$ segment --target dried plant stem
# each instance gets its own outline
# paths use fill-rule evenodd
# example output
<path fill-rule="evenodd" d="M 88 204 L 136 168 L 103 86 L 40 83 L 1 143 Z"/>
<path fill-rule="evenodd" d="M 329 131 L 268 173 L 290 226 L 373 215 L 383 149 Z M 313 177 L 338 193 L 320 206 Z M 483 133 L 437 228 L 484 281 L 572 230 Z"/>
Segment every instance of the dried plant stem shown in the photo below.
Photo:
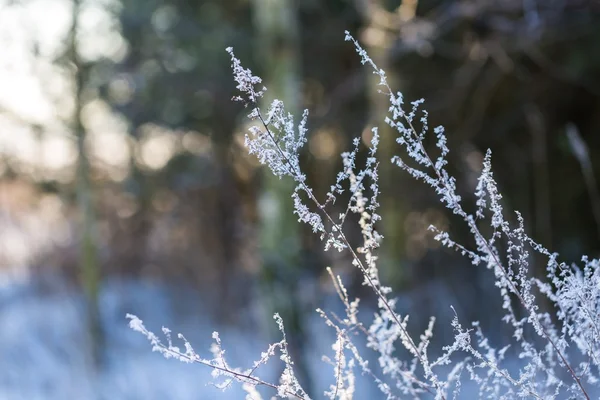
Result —
<path fill-rule="evenodd" d="M 356 264 L 371 288 L 390 314 L 401 331 L 411 348 L 411 351 L 423 366 L 426 364 L 417 346 L 402 323 L 399 317 L 390 304 L 387 298 L 380 290 L 378 286 L 373 280 L 365 267 L 363 262 L 358 255 L 343 232 L 341 226 L 337 224 L 326 210 L 324 205 L 316 198 L 312 191 L 303 180 L 297 180 L 311 200 L 322 213 L 332 226 L 334 231 L 338 234 L 343 244 L 349 251 Z M 294 169 L 290 173 L 291 176 L 296 177 L 300 176 L 300 172 L 296 170 L 285 153 L 281 149 L 278 142 L 263 117 L 259 107 L 254 102 L 252 105 L 257 114 L 260 121 L 276 148 L 279 154 L 290 169 Z M 442 400 L 446 400 L 445 396 L 441 395 Z M 440 386 L 436 381 L 435 386 Z"/>
<path fill-rule="evenodd" d="M 187 355 L 183 353 L 170 350 L 162 344 L 158 345 L 164 349 L 164 350 L 175 353 L 179 357 L 189 360 L 189 362 L 193 362 L 201 364 L 234 376 L 238 379 L 252 381 L 255 385 L 259 385 L 269 387 L 277 391 L 279 388 L 279 386 L 265 381 L 259 378 L 252 376 L 252 372 L 248 374 L 241 373 L 234 370 L 214 365 L 208 362 L 202 360 L 198 358 L 194 358 Z M 289 391 L 285 391 L 285 394 L 300 400 L 308 400 L 308 399 L 295 393 Z M 256 371 L 255 367 L 252 371 Z"/>
<path fill-rule="evenodd" d="M 493 250 L 491 246 L 480 231 L 472 219 L 468 218 L 468 214 L 463 209 L 459 202 L 454 202 L 454 210 L 460 211 L 459 215 L 466 221 L 472 231 L 476 235 L 478 240 L 486 246 L 488 255 L 492 257 L 494 262 L 499 268 L 503 275 L 511 290 L 528 313 L 536 319 L 545 339 L 549 342 L 558 355 L 564 365 L 579 387 L 586 399 L 589 400 L 590 398 L 580 379 L 577 375 L 572 367 L 554 341 L 550 336 L 541 322 L 539 322 L 538 317 L 534 310 L 530 309 L 516 286 L 509 276 L 504 266 L 500 261 L 497 254 Z M 446 190 L 450 189 L 447 185 L 440 172 L 436 167 L 429 155 L 425 150 L 423 143 L 418 134 L 411 121 L 403 114 L 404 119 L 407 123 L 414 136 L 421 148 L 422 153 L 424 154 L 437 177 Z M 387 85 L 387 89 L 392 93 L 391 88 Z"/>

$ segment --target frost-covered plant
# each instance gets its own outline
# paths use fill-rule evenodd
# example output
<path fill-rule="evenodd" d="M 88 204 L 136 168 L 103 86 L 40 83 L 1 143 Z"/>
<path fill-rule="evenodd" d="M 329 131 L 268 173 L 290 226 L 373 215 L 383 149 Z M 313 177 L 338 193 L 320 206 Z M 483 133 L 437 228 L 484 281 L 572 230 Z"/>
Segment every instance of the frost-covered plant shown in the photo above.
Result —
<path fill-rule="evenodd" d="M 591 391 L 598 389 L 600 361 L 600 261 L 582 258 L 583 268 L 558 262 L 556 256 L 526 235 L 522 216 L 516 211 L 516 226 L 512 226 L 506 217 L 491 166 L 491 151 L 487 151 L 475 194 L 477 199 L 475 212 L 466 211 L 456 189 L 456 179 L 446 170 L 448 150 L 443 127 L 433 128 L 437 149 L 437 157 L 427 151 L 423 141 L 430 132 L 426 111 L 420 111 L 423 100 L 414 101 L 406 112 L 402 93 L 394 93 L 388 84 L 385 72 L 377 67 L 357 41 L 346 32 L 346 40 L 353 43 L 363 63 L 371 67 L 379 78 L 382 94 L 388 97 L 390 105 L 386 123 L 398 132 L 397 143 L 404 149 L 405 157 L 394 156 L 391 161 L 417 179 L 432 187 L 443 204 L 466 223 L 475 240 L 476 248 L 471 250 L 453 241 L 449 234 L 431 227 L 441 243 L 460 252 L 476 265 L 485 265 L 494 275 L 505 312 L 503 319 L 513 330 L 512 345 L 523 362 L 520 371 L 509 371 L 505 364 L 508 347 L 493 349 L 476 321 L 465 328 L 456 314 L 452 322 L 455 333 L 454 341 L 443 348 L 441 355 L 431 358 L 428 351 L 435 321 L 433 317 L 426 331 L 417 339 L 410 336 L 407 329 L 408 317 L 397 313 L 391 289 L 380 282 L 375 252 L 383 238 L 374 227 L 378 219 L 378 131 L 374 128 L 365 164 L 360 169 L 356 164 L 360 140 L 355 138 L 352 151 L 342 154 L 343 167 L 323 202 L 317 199 L 300 167 L 299 152 L 306 140 L 308 112 L 304 112 L 300 123 L 296 127 L 292 114 L 286 113 L 283 102 L 275 100 L 265 114 L 258 104 L 265 91 L 260 79 L 243 67 L 229 47 L 234 75 L 240 95 L 234 98 L 250 109 L 249 118 L 257 122 L 246 136 L 246 147 L 279 178 L 292 178 L 297 184 L 292 196 L 298 220 L 307 224 L 324 240 L 324 248 L 350 252 L 353 263 L 363 275 L 365 285 L 372 289 L 378 300 L 378 310 L 370 326 L 363 325 L 358 318 L 359 300 L 350 298 L 340 278 L 328 270 L 347 314 L 343 318 L 319 309 L 319 313 L 336 334 L 333 359 L 325 358 L 333 367 L 333 383 L 324 395 L 331 399 L 352 399 L 355 389 L 355 369 L 371 377 L 385 398 L 419 398 L 427 396 L 437 399 L 458 398 L 463 384 L 468 381 L 475 382 L 479 398 L 494 399 L 532 398 L 549 399 L 568 397 L 590 399 Z M 213 359 L 202 359 L 184 338 L 185 351 L 172 345 L 169 329 L 164 329 L 167 345 L 146 329 L 137 317 L 129 315 L 131 327 L 147 336 L 155 350 L 185 362 L 197 362 L 213 368 L 215 378 L 222 377 L 219 385 L 224 388 L 236 381 L 241 383 L 251 399 L 259 398 L 256 386 L 273 387 L 278 397 L 309 399 L 294 375 L 293 363 L 288 352 L 283 322 L 276 313 L 275 318 L 283 337 L 281 341 L 271 345 L 251 368 L 243 370 L 227 365 L 218 335 L 214 334 Z M 285 367 L 278 383 L 268 383 L 254 374 L 259 366 L 266 363 L 277 351 Z M 361 247 L 353 248 L 343 231 L 350 212 L 358 216 L 363 239 Z M 531 250 L 547 257 L 547 282 L 533 277 L 528 269 Z M 365 335 L 367 347 L 377 352 L 379 365 L 372 368 L 355 343 L 357 334 Z M 350 196 L 344 212 L 334 217 L 331 206 L 346 189 Z M 555 307 L 555 316 L 540 310 L 539 303 L 542 296 Z M 491 227 L 493 232 L 487 237 L 480 229 L 481 223 Z M 400 359 L 398 349 L 404 349 L 408 357 Z M 501 242 L 505 244 L 503 253 L 496 245 Z"/>

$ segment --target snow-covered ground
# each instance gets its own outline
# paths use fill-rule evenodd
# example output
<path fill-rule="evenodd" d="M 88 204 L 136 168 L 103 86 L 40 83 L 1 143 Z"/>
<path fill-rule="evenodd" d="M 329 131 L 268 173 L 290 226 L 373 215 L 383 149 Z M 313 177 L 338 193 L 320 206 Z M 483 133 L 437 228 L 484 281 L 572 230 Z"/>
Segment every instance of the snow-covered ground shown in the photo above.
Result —
<path fill-rule="evenodd" d="M 237 383 L 223 391 L 212 385 L 211 370 L 203 365 L 182 363 L 153 352 L 146 338 L 129 328 L 125 315 L 130 312 L 142 319 L 147 328 L 159 334 L 163 325 L 183 334 L 203 357 L 212 358 L 210 351 L 212 331 L 219 331 L 229 364 L 247 369 L 268 345 L 268 335 L 254 324 L 221 326 L 210 317 L 211 304 L 204 302 L 194 288 L 176 287 L 150 281 L 114 280 L 104 281 L 99 301 L 101 320 L 105 335 L 105 344 L 99 366 L 92 363 L 92 350 L 84 298 L 80 291 L 56 278 L 32 280 L 0 279 L 0 400 L 7 400 L 89 400 L 142 399 L 146 400 L 227 399 L 244 399 L 246 394 Z M 315 399 L 333 382 L 334 373 L 331 366 L 322 361 L 322 354 L 332 356 L 333 333 L 316 314 L 308 322 L 309 349 L 305 355 L 313 385 Z M 382 397 L 370 379 L 357 371 L 357 399 Z M 446 306 L 451 296 L 434 285 L 418 292 L 439 300 L 439 304 L 432 304 L 432 310 Z M 261 368 L 259 376 L 268 382 L 276 382 L 282 366 L 276 358 Z M 407 310 L 412 308 L 420 296 L 413 295 L 399 298 L 399 307 Z M 469 398 L 474 388 L 471 382 L 465 382 L 460 398 Z M 327 299 L 323 307 L 330 310 L 340 307 L 333 297 Z M 269 388 L 261 388 L 264 398 L 270 398 L 274 394 Z M 443 321 L 436 331 L 443 336 L 445 323 Z M 519 363 L 510 363 L 516 372 Z M 372 311 L 363 310 L 364 315 L 372 315 Z M 371 358 L 371 365 L 377 365 L 377 361 Z"/>
<path fill-rule="evenodd" d="M 146 282 L 112 281 L 104 284 L 100 299 L 101 317 L 106 336 L 105 350 L 100 367 L 92 368 L 90 343 L 82 294 L 57 281 L 42 284 L 4 281 L 0 287 L 0 399 L 12 400 L 33 399 L 213 399 L 244 398 L 241 389 L 235 385 L 223 392 L 211 385 L 210 369 L 199 365 L 192 365 L 164 359 L 160 354 L 152 352 L 149 344 L 143 336 L 129 329 L 125 313 L 134 313 L 156 332 L 160 332 L 161 325 L 170 326 L 175 332 L 182 331 L 197 350 L 208 357 L 212 331 L 218 328 L 200 309 L 202 304 L 199 298 L 186 294 L 185 306 L 171 299 L 182 297 L 177 289 Z M 229 327 L 220 332 L 231 364 L 246 367 L 259 356 L 266 343 L 258 334 Z M 263 377 L 273 379 L 275 368 L 265 367 Z M 198 312 L 189 313 L 194 307 Z"/>

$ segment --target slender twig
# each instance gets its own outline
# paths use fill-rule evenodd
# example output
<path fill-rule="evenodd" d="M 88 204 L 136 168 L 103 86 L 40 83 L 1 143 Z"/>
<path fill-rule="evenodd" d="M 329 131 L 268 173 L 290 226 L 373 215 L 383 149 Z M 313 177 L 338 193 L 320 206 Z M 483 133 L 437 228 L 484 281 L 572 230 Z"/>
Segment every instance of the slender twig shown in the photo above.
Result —
<path fill-rule="evenodd" d="M 412 350 L 411 351 L 423 366 L 427 364 L 422 357 L 417 346 L 402 323 L 399 317 L 390 304 L 388 300 L 371 277 L 359 256 L 352 247 L 341 228 L 333 219 L 303 180 L 297 179 L 299 183 L 312 201 L 332 225 L 333 231 L 337 233 L 342 242 L 349 251 L 356 264 L 364 276 L 370 286 L 377 296 L 382 302 L 387 311 L 389 312 L 405 338 Z M 252 106 L 257 113 L 257 117 L 260 121 L 265 129 L 269 137 L 275 145 L 278 152 L 288 167 L 288 171 L 292 177 L 299 177 L 301 174 L 295 168 L 283 150 L 278 146 L 274 135 L 263 117 L 259 107 L 252 101 Z M 446 397 L 442 394 L 442 400 Z M 436 382 L 435 386 L 440 386 Z"/>
<path fill-rule="evenodd" d="M 178 358 L 187 360 L 187 361 L 201 364 L 217 370 L 227 374 L 235 376 L 236 379 L 250 381 L 254 384 L 269 387 L 276 390 L 280 390 L 280 386 L 267 382 L 252 375 L 256 368 L 255 368 L 249 373 L 243 373 L 224 367 L 220 367 L 202 359 L 198 356 L 193 357 L 189 355 L 168 347 L 161 343 L 155 344 L 164 350 L 165 353 L 176 355 Z M 308 400 L 308 399 L 293 392 L 285 390 L 285 394 L 286 394 L 300 400 Z"/>
<path fill-rule="evenodd" d="M 469 217 L 455 197 L 452 196 L 453 203 L 447 206 L 451 206 L 455 213 L 459 214 L 468 225 L 480 243 L 482 243 L 488 254 L 501 272 L 508 285 L 509 289 L 516 295 L 519 301 L 530 315 L 537 323 L 543 336 L 551 345 L 581 390 L 585 397 L 589 400 L 589 396 L 580 379 L 577 375 L 544 326 L 539 320 L 539 316 L 530 308 L 515 284 L 510 278 L 508 273 L 500 261 L 498 256 L 490 244 L 479 230 L 473 219 Z M 411 118 L 404 112 L 400 109 L 403 120 L 408 124 L 410 132 L 413 136 L 421 152 L 437 177 L 437 182 L 448 193 L 452 193 L 453 189 L 449 187 L 448 183 L 427 152 L 420 136 L 414 127 Z M 359 53 L 363 58 L 363 63 L 367 62 L 381 78 L 380 84 L 386 88 L 388 97 L 393 98 L 393 92 L 387 81 L 385 75 L 368 56 L 356 40 L 350 37 Z"/>
<path fill-rule="evenodd" d="M 432 390 L 433 386 L 431 386 L 415 377 L 413 373 L 399 369 L 397 372 L 405 378 L 413 382 L 433 396 L 435 396 L 435 392 Z M 367 337 L 375 341 L 376 341 L 375 336 L 366 329 L 363 324 L 359 323 L 351 325 L 346 324 L 333 312 L 331 312 L 332 316 L 341 324 L 349 326 L 349 331 L 352 330 L 357 329 L 363 333 Z M 350 341 L 347 335 L 346 336 L 348 341 Z M 371 373 L 372 376 L 376 377 Z"/>
<path fill-rule="evenodd" d="M 342 341 L 344 337 L 344 332 L 345 331 L 341 330 L 338 335 L 338 347 L 336 356 L 337 360 L 336 359 L 337 364 L 336 373 L 336 386 L 333 398 L 336 398 L 341 384 L 342 364 L 341 360 L 343 356 L 343 343 Z"/>
<path fill-rule="evenodd" d="M 460 213 L 459 214 L 468 225 L 477 238 L 486 247 L 486 251 L 496 264 L 502 273 L 509 287 L 529 314 L 535 318 L 545 339 L 549 342 L 581 390 L 585 397 L 589 400 L 590 398 L 580 379 L 575 372 L 572 367 L 549 334 L 537 315 L 534 310 L 530 309 L 515 284 L 510 278 L 505 268 L 499 260 L 498 256 L 480 231 L 472 218 L 468 218 L 468 214 L 463 209 L 461 205 L 455 201 L 452 208 Z M 426 151 L 420 138 L 410 119 L 403 113 L 403 118 L 408 124 L 423 154 L 424 154 L 444 189 L 449 190 L 446 180 L 442 176 L 441 172 L 437 168 Z M 391 88 L 386 84 L 387 89 L 392 93 Z"/>

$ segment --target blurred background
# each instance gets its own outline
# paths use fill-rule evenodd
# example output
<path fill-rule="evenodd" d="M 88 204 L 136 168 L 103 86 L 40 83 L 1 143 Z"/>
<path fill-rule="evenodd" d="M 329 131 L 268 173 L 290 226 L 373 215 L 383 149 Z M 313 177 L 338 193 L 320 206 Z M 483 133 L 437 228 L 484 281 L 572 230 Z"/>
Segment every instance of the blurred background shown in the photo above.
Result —
<path fill-rule="evenodd" d="M 431 126 L 444 125 L 448 133 L 450 166 L 466 205 L 474 205 L 473 194 L 486 148 L 493 149 L 493 167 L 507 210 L 520 209 L 534 238 L 569 262 L 600 251 L 600 200 L 596 178 L 600 165 L 600 5 L 593 0 L 0 0 L 0 399 L 184 399 L 241 398 L 235 387 L 225 392 L 211 386 L 208 368 L 166 360 L 152 352 L 144 337 L 128 329 L 125 313 L 137 314 L 155 332 L 163 325 L 186 335 L 198 352 L 208 357 L 211 331 L 219 330 L 233 366 L 249 367 L 268 343 L 280 339 L 271 315 L 278 311 L 285 321 L 300 380 L 317 399 L 332 379 L 331 367 L 319 358 L 331 352 L 332 334 L 315 315 L 314 308 L 341 308 L 324 267 L 330 266 L 342 276 L 352 296 L 361 297 L 367 322 L 376 303 L 346 254 L 322 252 L 322 243 L 290 212 L 292 183 L 272 178 L 243 147 L 247 110 L 230 99 L 236 94 L 226 47 L 232 46 L 243 64 L 265 80 L 267 99 L 282 99 L 291 113 L 309 109 L 309 140 L 303 152 L 303 167 L 316 194 L 323 198 L 341 166 L 340 152 L 349 150 L 354 136 L 368 141 L 372 126 L 381 127 L 381 222 L 376 226 L 385 237 L 378 262 L 384 281 L 395 289 L 401 313 L 411 313 L 411 331 L 421 332 L 431 315 L 438 316 L 436 339 L 441 346 L 451 338 L 452 304 L 463 321 L 478 320 L 498 343 L 511 335 L 500 322 L 498 298 L 488 271 L 437 245 L 426 228 L 431 224 L 449 231 L 459 242 L 472 246 L 468 230 L 439 204 L 432 191 L 386 161 L 399 152 L 393 132 L 382 123 L 389 104 L 378 92 L 377 81 L 344 39 L 346 29 L 360 41 L 408 102 L 425 97 Z M 263 370 L 263 378 L 274 381 L 282 366 L 276 363 Z M 532 273 L 543 276 L 545 260 L 533 257 Z M 356 244 L 361 242 L 358 227 L 349 225 L 347 233 Z M 368 395 L 375 386 L 365 381 L 359 393 Z"/>

